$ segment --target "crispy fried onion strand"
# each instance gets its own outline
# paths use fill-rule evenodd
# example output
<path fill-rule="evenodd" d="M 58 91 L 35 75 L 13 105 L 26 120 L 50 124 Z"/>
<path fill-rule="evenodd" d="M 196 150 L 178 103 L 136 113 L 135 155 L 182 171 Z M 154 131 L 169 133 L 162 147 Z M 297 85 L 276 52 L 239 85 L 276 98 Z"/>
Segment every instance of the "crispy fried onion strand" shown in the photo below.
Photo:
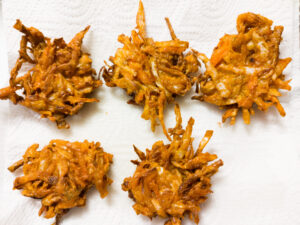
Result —
<path fill-rule="evenodd" d="M 153 132 L 157 124 L 156 121 L 158 118 L 166 136 L 170 139 L 164 123 L 164 108 L 166 103 L 172 103 L 176 95 L 184 96 L 190 89 L 195 80 L 192 74 L 197 72 L 199 64 L 195 55 L 191 52 L 183 54 L 188 49 L 189 43 L 184 41 L 179 40 L 176 36 L 168 18 L 166 20 L 172 40 L 168 41 L 156 41 L 146 36 L 145 17 L 143 5 L 140 1 L 136 19 L 137 27 L 137 31 L 133 30 L 130 37 L 126 36 L 122 34 L 118 37 L 118 41 L 124 45 L 122 48 L 117 49 L 115 56 L 109 59 L 113 63 L 111 66 L 107 65 L 107 69 L 103 67 L 103 77 L 107 86 L 112 87 L 116 86 L 125 90 L 132 98 L 128 103 L 140 105 L 144 105 L 144 110 L 141 117 L 147 120 L 151 120 L 151 128 Z"/>
<path fill-rule="evenodd" d="M 79 33 L 67 44 L 62 38 L 51 40 L 43 35 L 40 31 L 32 27 L 28 28 L 23 25 L 19 19 L 13 27 L 24 34 L 20 43 L 19 57 L 14 68 L 11 71 L 10 86 L 0 90 L 0 99 L 9 99 L 15 104 L 20 104 L 33 110 L 39 113 L 43 118 L 47 118 L 57 123 L 58 128 L 69 128 L 69 124 L 65 120 L 66 116 L 75 114 L 83 107 L 84 103 L 93 102 L 97 102 L 97 99 L 86 97 L 95 89 L 103 83 L 94 76 L 96 74 L 95 70 L 91 67 L 92 61 L 87 53 L 81 51 L 82 40 L 85 34 L 89 30 L 89 26 Z M 28 63 L 32 65 L 31 69 L 21 77 L 17 77 L 23 63 Z M 19 90 L 23 91 L 23 95 L 16 92 Z"/>
<path fill-rule="evenodd" d="M 275 26 L 273 31 L 271 27 L 273 22 L 263 16 L 251 13 L 245 13 L 238 16 L 237 23 L 237 28 L 238 34 L 234 35 L 226 35 L 220 39 L 218 46 L 214 50 L 210 60 L 204 54 L 194 51 L 200 60 L 204 62 L 206 69 L 205 75 L 200 75 L 197 84 L 196 92 L 201 94 L 192 98 L 208 102 L 227 109 L 222 118 L 224 123 L 227 118 L 231 118 L 230 124 L 234 124 L 239 109 L 241 109 L 245 124 L 250 124 L 250 115 L 254 114 L 253 106 L 255 103 L 260 111 L 267 111 L 270 106 L 275 105 L 281 116 L 285 116 L 285 112 L 278 99 L 281 94 L 278 89 L 292 90 L 289 84 L 290 80 L 285 81 L 285 77 L 282 73 L 291 60 L 291 58 L 279 59 L 279 47 L 283 30 L 283 26 Z"/>
<path fill-rule="evenodd" d="M 157 216 L 165 218 L 169 217 L 169 220 L 164 224 L 169 225 L 180 225 L 185 213 L 189 215 L 190 219 L 197 223 L 199 222 L 199 218 L 200 204 L 204 202 L 211 191 L 211 176 L 217 172 L 219 167 L 223 165 L 222 159 L 211 163 L 211 161 L 217 160 L 217 155 L 202 152 L 212 135 L 214 131 L 208 130 L 199 145 L 198 149 L 194 151 L 192 144 L 194 138 L 191 136 L 194 119 L 191 117 L 185 130 L 181 126 L 182 121 L 179 106 L 176 104 L 175 109 L 177 123 L 174 129 L 168 129 L 173 141 L 169 144 L 164 144 L 162 140 L 154 143 L 151 150 L 147 149 L 146 154 L 134 146 L 134 149 L 140 160 L 134 160 L 132 161 L 137 167 L 132 177 L 125 178 L 122 187 L 124 191 L 128 191 L 129 197 L 135 201 L 133 208 L 137 214 L 142 214 L 151 218 Z"/>
<path fill-rule="evenodd" d="M 7 168 L 12 172 L 22 166 L 24 175 L 15 179 L 14 184 L 14 189 L 21 189 L 24 196 L 41 199 L 42 206 L 39 212 L 39 216 L 43 214 L 45 218 L 51 218 L 56 216 L 56 220 L 55 224 L 58 224 L 62 215 L 72 208 L 76 207 L 85 206 L 87 193 L 92 186 L 95 186 L 103 199 L 108 194 L 107 187 L 113 182 L 107 175 L 113 156 L 105 152 L 98 141 L 97 143 L 85 141 L 83 142 L 70 142 L 62 140 L 53 140 L 39 152 L 38 150 L 39 144 L 34 144 L 28 148 L 22 159 Z"/>

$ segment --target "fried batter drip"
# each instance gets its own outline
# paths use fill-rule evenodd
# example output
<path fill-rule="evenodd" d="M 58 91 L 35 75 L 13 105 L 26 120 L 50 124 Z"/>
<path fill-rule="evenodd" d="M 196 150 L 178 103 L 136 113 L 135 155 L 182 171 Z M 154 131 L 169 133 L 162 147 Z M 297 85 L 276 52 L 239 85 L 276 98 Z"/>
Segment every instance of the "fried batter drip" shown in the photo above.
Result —
<path fill-rule="evenodd" d="M 135 201 L 133 207 L 137 214 L 142 214 L 151 218 L 157 215 L 164 218 L 169 217 L 169 220 L 164 224 L 169 225 L 180 225 L 185 213 L 188 213 L 189 217 L 196 223 L 199 222 L 198 214 L 200 210 L 200 203 L 202 203 L 207 199 L 207 195 L 212 192 L 210 178 L 217 172 L 219 167 L 223 165 L 222 159 L 209 164 L 217 158 L 216 155 L 202 152 L 212 135 L 214 131 L 208 130 L 199 145 L 198 149 L 194 152 L 192 144 L 194 138 L 191 137 L 192 129 L 195 120 L 191 117 L 185 130 L 181 126 L 182 121 L 179 106 L 176 104 L 175 109 L 177 125 L 168 131 L 173 138 L 171 144 L 165 144 L 161 141 L 154 143 L 151 150 L 146 149 L 146 154 L 141 151 L 134 146 L 135 151 L 141 160 L 137 160 L 131 161 L 138 166 L 132 177 L 125 178 L 122 187 L 124 191 L 128 191 L 129 197 Z"/>
<path fill-rule="evenodd" d="M 107 187 L 113 182 L 107 175 L 113 156 L 105 152 L 98 141 L 97 143 L 85 141 L 83 142 L 70 142 L 62 140 L 53 140 L 39 152 L 38 150 L 39 144 L 34 144 L 28 148 L 22 159 L 8 168 L 12 172 L 22 166 L 24 175 L 15 179 L 14 184 L 14 189 L 21 189 L 24 196 L 35 198 L 42 199 L 42 206 L 38 215 L 44 214 L 44 218 L 51 218 L 56 216 L 56 220 L 55 224 L 58 224 L 60 217 L 73 207 L 80 207 L 85 205 L 87 192 L 94 184 L 103 199 L 108 194 Z"/>
<path fill-rule="evenodd" d="M 91 67 L 92 61 L 87 53 L 81 51 L 82 40 L 85 34 L 89 30 L 89 26 L 79 33 L 67 44 L 62 38 L 51 40 L 43 35 L 40 31 L 32 27 L 28 28 L 23 25 L 19 19 L 13 27 L 23 33 L 20 45 L 19 58 L 11 72 L 10 82 L 10 86 L 0 90 L 0 99 L 9 99 L 15 104 L 20 104 L 37 112 L 43 117 L 47 118 L 57 123 L 58 128 L 70 128 L 65 119 L 66 116 L 75 114 L 83 107 L 84 103 L 91 102 L 97 102 L 97 99 L 87 97 L 95 88 L 99 87 L 102 83 L 94 78 L 95 70 Z M 23 63 L 30 63 L 33 67 L 23 76 L 17 77 Z M 18 90 L 23 90 L 23 96 L 17 93 Z M 28 56 L 31 52 L 32 57 Z"/>
<path fill-rule="evenodd" d="M 158 42 L 146 36 L 145 19 L 144 10 L 142 2 L 140 0 L 139 7 L 136 19 L 137 27 L 137 31 L 133 30 L 130 38 L 123 34 L 118 37 L 118 41 L 124 45 L 123 47 L 118 49 L 114 57 L 110 57 L 110 61 L 114 64 L 103 69 L 103 77 L 107 86 L 112 87 L 116 86 L 125 90 L 132 98 L 128 103 L 143 105 L 144 109 L 142 116 L 145 120 L 151 120 L 151 128 L 153 132 L 157 124 L 155 120 L 159 119 L 161 125 L 166 136 L 170 139 L 164 123 L 163 111 L 166 103 L 171 103 L 177 95 L 184 96 L 191 88 L 193 81 L 192 74 L 198 71 L 198 64 L 197 59 L 192 52 L 184 54 L 184 51 L 188 49 L 189 43 L 178 39 L 175 34 L 168 19 L 166 21 L 171 34 L 172 40 Z"/>
<path fill-rule="evenodd" d="M 279 59 L 279 47 L 283 30 L 283 26 L 275 26 L 273 30 L 271 26 L 273 22 L 263 16 L 251 13 L 245 13 L 238 16 L 237 23 L 237 28 L 238 34 L 234 35 L 226 35 L 220 39 L 218 46 L 214 50 L 210 60 L 205 55 L 195 51 L 199 58 L 205 63 L 206 71 L 203 76 L 200 76 L 196 91 L 201 95 L 192 98 L 211 103 L 227 109 L 222 118 L 224 123 L 226 119 L 231 117 L 231 124 L 235 124 L 235 119 L 240 108 L 242 109 L 244 123 L 250 124 L 250 115 L 254 114 L 253 105 L 256 104 L 259 110 L 267 111 L 270 106 L 275 105 L 281 116 L 285 116 L 285 112 L 278 99 L 281 94 L 278 89 L 292 90 L 289 84 L 290 80 L 285 81 L 285 77 L 282 73 L 291 60 L 291 58 Z"/>

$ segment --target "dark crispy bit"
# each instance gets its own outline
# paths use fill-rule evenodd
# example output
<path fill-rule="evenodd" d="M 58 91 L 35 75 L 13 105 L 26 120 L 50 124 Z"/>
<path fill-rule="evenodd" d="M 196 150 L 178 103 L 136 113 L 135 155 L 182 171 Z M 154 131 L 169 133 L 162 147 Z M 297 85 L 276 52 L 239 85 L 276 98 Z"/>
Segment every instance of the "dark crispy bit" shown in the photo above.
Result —
<path fill-rule="evenodd" d="M 87 53 L 81 51 L 82 40 L 85 34 L 88 30 L 89 26 L 79 33 L 67 44 L 62 38 L 51 40 L 43 35 L 40 31 L 32 27 L 28 28 L 23 25 L 19 19 L 13 27 L 23 33 L 20 45 L 19 56 L 15 66 L 11 71 L 10 86 L 0 90 L 0 99 L 9 99 L 16 104 L 20 104 L 37 112 L 43 117 L 47 118 L 57 123 L 58 128 L 70 128 L 65 119 L 66 116 L 75 114 L 82 108 L 85 103 L 99 101 L 94 98 L 88 98 L 88 94 L 92 93 L 93 90 L 102 84 L 100 80 L 95 79 L 94 75 L 96 74 L 95 70 L 91 67 L 92 61 Z M 33 66 L 24 76 L 17 77 L 23 63 L 29 63 Z M 19 94 L 18 90 L 22 90 L 23 94 Z"/>
<path fill-rule="evenodd" d="M 250 124 L 250 115 L 254 114 L 254 104 L 256 104 L 259 110 L 267 111 L 270 106 L 275 105 L 281 116 L 285 116 L 285 112 L 278 99 L 281 94 L 278 89 L 292 90 L 289 84 L 290 80 L 285 81 L 285 77 L 282 73 L 291 60 L 291 58 L 279 59 L 279 47 L 283 30 L 283 26 L 276 26 L 272 29 L 272 21 L 260 15 L 249 13 L 240 14 L 237 20 L 237 28 L 238 34 L 234 35 L 226 35 L 220 39 L 218 46 L 214 50 L 210 60 L 205 55 L 195 51 L 199 59 L 203 61 L 206 66 L 206 72 L 199 77 L 197 90 L 200 95 L 193 98 L 214 104 L 227 109 L 223 116 L 223 123 L 227 118 L 231 118 L 231 124 L 235 124 L 235 119 L 239 110 L 242 109 L 243 119 L 246 124 Z"/>
<path fill-rule="evenodd" d="M 147 149 L 146 154 L 134 146 L 134 149 L 140 159 L 132 162 L 138 166 L 133 176 L 124 179 L 122 187 L 124 191 L 128 191 L 129 197 L 135 201 L 133 207 L 137 214 L 142 214 L 151 218 L 157 216 L 170 219 L 164 224 L 169 225 L 180 225 L 185 213 L 197 224 L 199 221 L 200 204 L 204 202 L 211 191 L 211 176 L 217 172 L 219 167 L 223 165 L 222 159 L 211 163 L 212 160 L 218 159 L 216 155 L 202 152 L 204 148 L 213 134 L 211 130 L 207 131 L 200 143 L 198 149 L 194 152 L 192 144 L 193 140 L 191 136 L 194 119 L 191 117 L 185 130 L 181 126 L 182 121 L 179 106 L 176 105 L 175 110 L 177 123 L 174 129 L 169 129 L 169 134 L 173 137 L 171 143 L 166 145 L 161 141 L 154 143 L 151 150 Z"/>
<path fill-rule="evenodd" d="M 116 86 L 126 90 L 127 94 L 133 98 L 127 102 L 130 103 L 144 106 L 144 110 L 142 116 L 145 120 L 151 120 L 151 126 L 153 132 L 158 118 L 166 136 L 170 139 L 164 123 L 164 108 L 166 103 L 172 103 L 176 95 L 184 96 L 190 90 L 194 80 L 192 74 L 198 71 L 198 63 L 195 55 L 191 52 L 185 54 L 184 52 L 188 49 L 189 43 L 178 39 L 175 34 L 168 19 L 166 21 L 171 34 L 172 40 L 168 41 L 156 41 L 146 36 L 145 18 L 143 5 L 140 0 L 139 8 L 136 19 L 137 27 L 137 31 L 133 30 L 130 37 L 123 34 L 119 36 L 118 41 L 122 43 L 123 47 L 118 49 L 114 57 L 110 57 L 110 61 L 114 64 L 103 69 L 103 77 L 107 86 L 112 87 Z"/>
<path fill-rule="evenodd" d="M 99 142 L 70 142 L 62 140 L 53 140 L 39 152 L 38 149 L 39 145 L 35 144 L 29 147 L 24 155 L 22 160 L 18 161 L 8 168 L 12 172 L 22 166 L 24 175 L 15 179 L 14 184 L 14 189 L 21 189 L 24 196 L 41 199 L 42 206 L 38 215 L 44 214 L 44 218 L 51 218 L 55 216 L 57 225 L 62 215 L 72 208 L 77 207 L 84 206 L 86 202 L 86 197 L 88 190 L 95 185 L 103 199 L 108 194 L 107 187 L 113 181 L 107 176 L 113 155 L 104 152 Z"/>

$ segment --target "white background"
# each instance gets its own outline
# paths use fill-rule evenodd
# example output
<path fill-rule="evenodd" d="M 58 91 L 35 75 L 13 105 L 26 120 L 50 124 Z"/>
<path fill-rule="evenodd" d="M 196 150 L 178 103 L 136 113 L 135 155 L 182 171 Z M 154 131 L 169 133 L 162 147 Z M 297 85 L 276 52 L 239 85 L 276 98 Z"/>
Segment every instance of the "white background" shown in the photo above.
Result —
<path fill-rule="evenodd" d="M 276 25 L 285 26 L 281 48 L 281 57 L 292 57 L 293 61 L 285 70 L 288 79 L 292 79 L 292 92 L 284 92 L 280 99 L 288 115 L 283 119 L 273 107 L 268 113 L 256 111 L 249 126 L 245 125 L 240 115 L 235 126 L 219 125 L 223 111 L 212 105 L 190 100 L 195 88 L 186 96 L 179 99 L 184 125 L 190 116 L 195 117 L 194 137 L 196 146 L 207 129 L 214 129 L 214 135 L 205 150 L 216 154 L 224 160 L 224 165 L 213 179 L 213 193 L 202 207 L 200 214 L 200 225 L 300 225 L 300 96 L 299 51 L 299 2 L 295 0 L 251 0 L 204 1 L 196 0 L 144 0 L 148 34 L 158 40 L 170 40 L 164 18 L 168 16 L 179 39 L 190 41 L 190 46 L 209 56 L 221 37 L 226 33 L 236 33 L 235 22 L 238 14 L 249 11 L 259 13 L 273 20 Z M 140 118 L 142 108 L 126 104 L 128 98 L 123 91 L 102 86 L 95 94 L 102 102 L 86 105 L 78 115 L 68 119 L 71 126 L 70 130 L 58 130 L 55 125 L 31 111 L 6 101 L 0 101 L 0 225 L 14 225 L 51 224 L 52 220 L 48 220 L 38 216 L 38 211 L 41 205 L 40 201 L 23 197 L 19 190 L 12 191 L 13 181 L 20 173 L 11 174 L 6 168 L 12 163 L 21 158 L 27 147 L 34 143 L 44 146 L 52 139 L 59 138 L 72 141 L 79 140 L 100 141 L 106 151 L 114 154 L 114 163 L 111 168 L 111 176 L 114 181 L 110 189 L 110 193 L 103 201 L 94 189 L 88 195 L 86 207 L 73 209 L 63 218 L 62 225 L 92 224 L 113 225 L 163 224 L 165 220 L 159 219 L 150 220 L 142 216 L 137 216 L 131 207 L 133 203 L 121 189 L 121 184 L 124 178 L 131 175 L 135 168 L 129 161 L 136 158 L 131 144 L 134 144 L 141 149 L 150 148 L 154 142 L 161 139 L 166 140 L 160 128 L 153 134 L 150 129 L 150 122 Z M 0 50 L 0 88 L 8 85 L 9 75 L 8 71 L 13 67 L 17 58 L 21 34 L 12 28 L 16 19 L 20 18 L 25 25 L 37 27 L 48 37 L 64 37 L 66 41 L 87 25 L 92 25 L 84 40 L 84 49 L 91 53 L 94 67 L 98 72 L 103 63 L 120 45 L 117 41 L 117 36 L 122 33 L 129 35 L 131 30 L 135 27 L 135 17 L 138 5 L 138 0 L 92 0 L 88 1 L 76 0 L 69 1 L 65 0 L 4 0 L 1 13 Z M 166 108 L 165 114 L 167 127 L 171 127 L 175 124 L 174 120 L 173 105 Z M 187 218 L 182 224 L 193 224 Z"/>

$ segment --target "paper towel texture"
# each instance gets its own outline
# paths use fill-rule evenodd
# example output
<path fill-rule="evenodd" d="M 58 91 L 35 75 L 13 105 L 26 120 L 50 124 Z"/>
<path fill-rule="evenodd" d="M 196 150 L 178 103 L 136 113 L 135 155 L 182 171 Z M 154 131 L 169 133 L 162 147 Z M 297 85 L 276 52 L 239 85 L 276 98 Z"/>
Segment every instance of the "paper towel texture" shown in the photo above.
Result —
<path fill-rule="evenodd" d="M 280 47 L 282 58 L 290 56 L 293 60 L 284 72 L 291 80 L 292 92 L 284 92 L 280 99 L 287 113 L 286 117 L 282 118 L 273 107 L 268 113 L 256 111 L 256 115 L 251 118 L 251 124 L 247 126 L 239 116 L 235 126 L 224 125 L 218 126 L 223 112 L 213 105 L 190 100 L 194 90 L 183 98 L 178 98 L 181 108 L 184 125 L 191 115 L 195 120 L 194 133 L 196 145 L 207 129 L 212 129 L 216 132 L 205 150 L 216 154 L 224 160 L 224 165 L 213 179 L 213 193 L 202 207 L 200 218 L 200 225 L 300 225 L 300 92 L 299 55 L 299 0 L 228 0 L 224 1 L 174 0 L 144 0 L 148 35 L 157 40 L 170 40 L 164 17 L 169 17 L 176 34 L 179 38 L 190 42 L 190 46 L 209 56 L 221 37 L 226 33 L 236 33 L 236 19 L 239 14 L 248 11 L 261 14 L 273 20 L 275 25 L 284 25 L 283 40 Z M 124 178 L 131 175 L 135 168 L 129 161 L 137 158 L 132 147 L 133 143 L 141 149 L 150 148 L 154 142 L 161 139 L 166 140 L 160 128 L 153 134 L 150 129 L 150 122 L 140 118 L 143 108 L 126 104 L 128 98 L 122 90 L 114 89 L 103 86 L 94 94 L 102 101 L 86 105 L 79 114 L 68 119 L 71 126 L 70 130 L 58 130 L 55 124 L 45 119 L 40 119 L 39 115 L 21 106 L 16 106 L 7 101 L 0 101 L 0 225 L 13 225 L 51 224 L 52 220 L 48 220 L 38 216 L 41 201 L 23 197 L 19 191 L 12 191 L 13 182 L 18 173 L 12 174 L 6 169 L 10 164 L 21 158 L 27 147 L 34 143 L 39 143 L 41 147 L 47 144 L 51 139 L 58 138 L 72 141 L 85 139 L 99 141 L 107 152 L 114 154 L 114 163 L 111 169 L 111 175 L 114 181 L 110 189 L 110 194 L 103 201 L 94 189 L 88 195 L 86 207 L 73 209 L 63 217 L 62 225 L 80 225 L 85 224 L 118 225 L 163 224 L 164 220 L 158 219 L 150 220 L 143 216 L 137 216 L 132 208 L 133 203 L 121 189 L 121 184 Z M 5 48 L 7 52 L 9 70 L 13 67 L 17 58 L 21 34 L 12 27 L 18 17 L 25 25 L 39 28 L 46 36 L 54 38 L 63 37 L 68 41 L 87 25 L 92 25 L 83 42 L 84 50 L 91 53 L 94 68 L 98 71 L 103 64 L 121 45 L 117 41 L 117 36 L 122 33 L 129 35 L 135 24 L 135 18 L 138 6 L 138 0 L 51 0 L 3 0 L 2 12 L 4 24 L 1 28 L 0 43 L 1 63 L 0 86 L 7 86 L 9 78 L 6 62 Z M 172 127 L 175 123 L 173 110 L 174 104 L 165 109 L 166 127 Z M 186 219 L 183 224 L 193 224 Z M 3 32 L 6 37 L 4 46 Z"/>

